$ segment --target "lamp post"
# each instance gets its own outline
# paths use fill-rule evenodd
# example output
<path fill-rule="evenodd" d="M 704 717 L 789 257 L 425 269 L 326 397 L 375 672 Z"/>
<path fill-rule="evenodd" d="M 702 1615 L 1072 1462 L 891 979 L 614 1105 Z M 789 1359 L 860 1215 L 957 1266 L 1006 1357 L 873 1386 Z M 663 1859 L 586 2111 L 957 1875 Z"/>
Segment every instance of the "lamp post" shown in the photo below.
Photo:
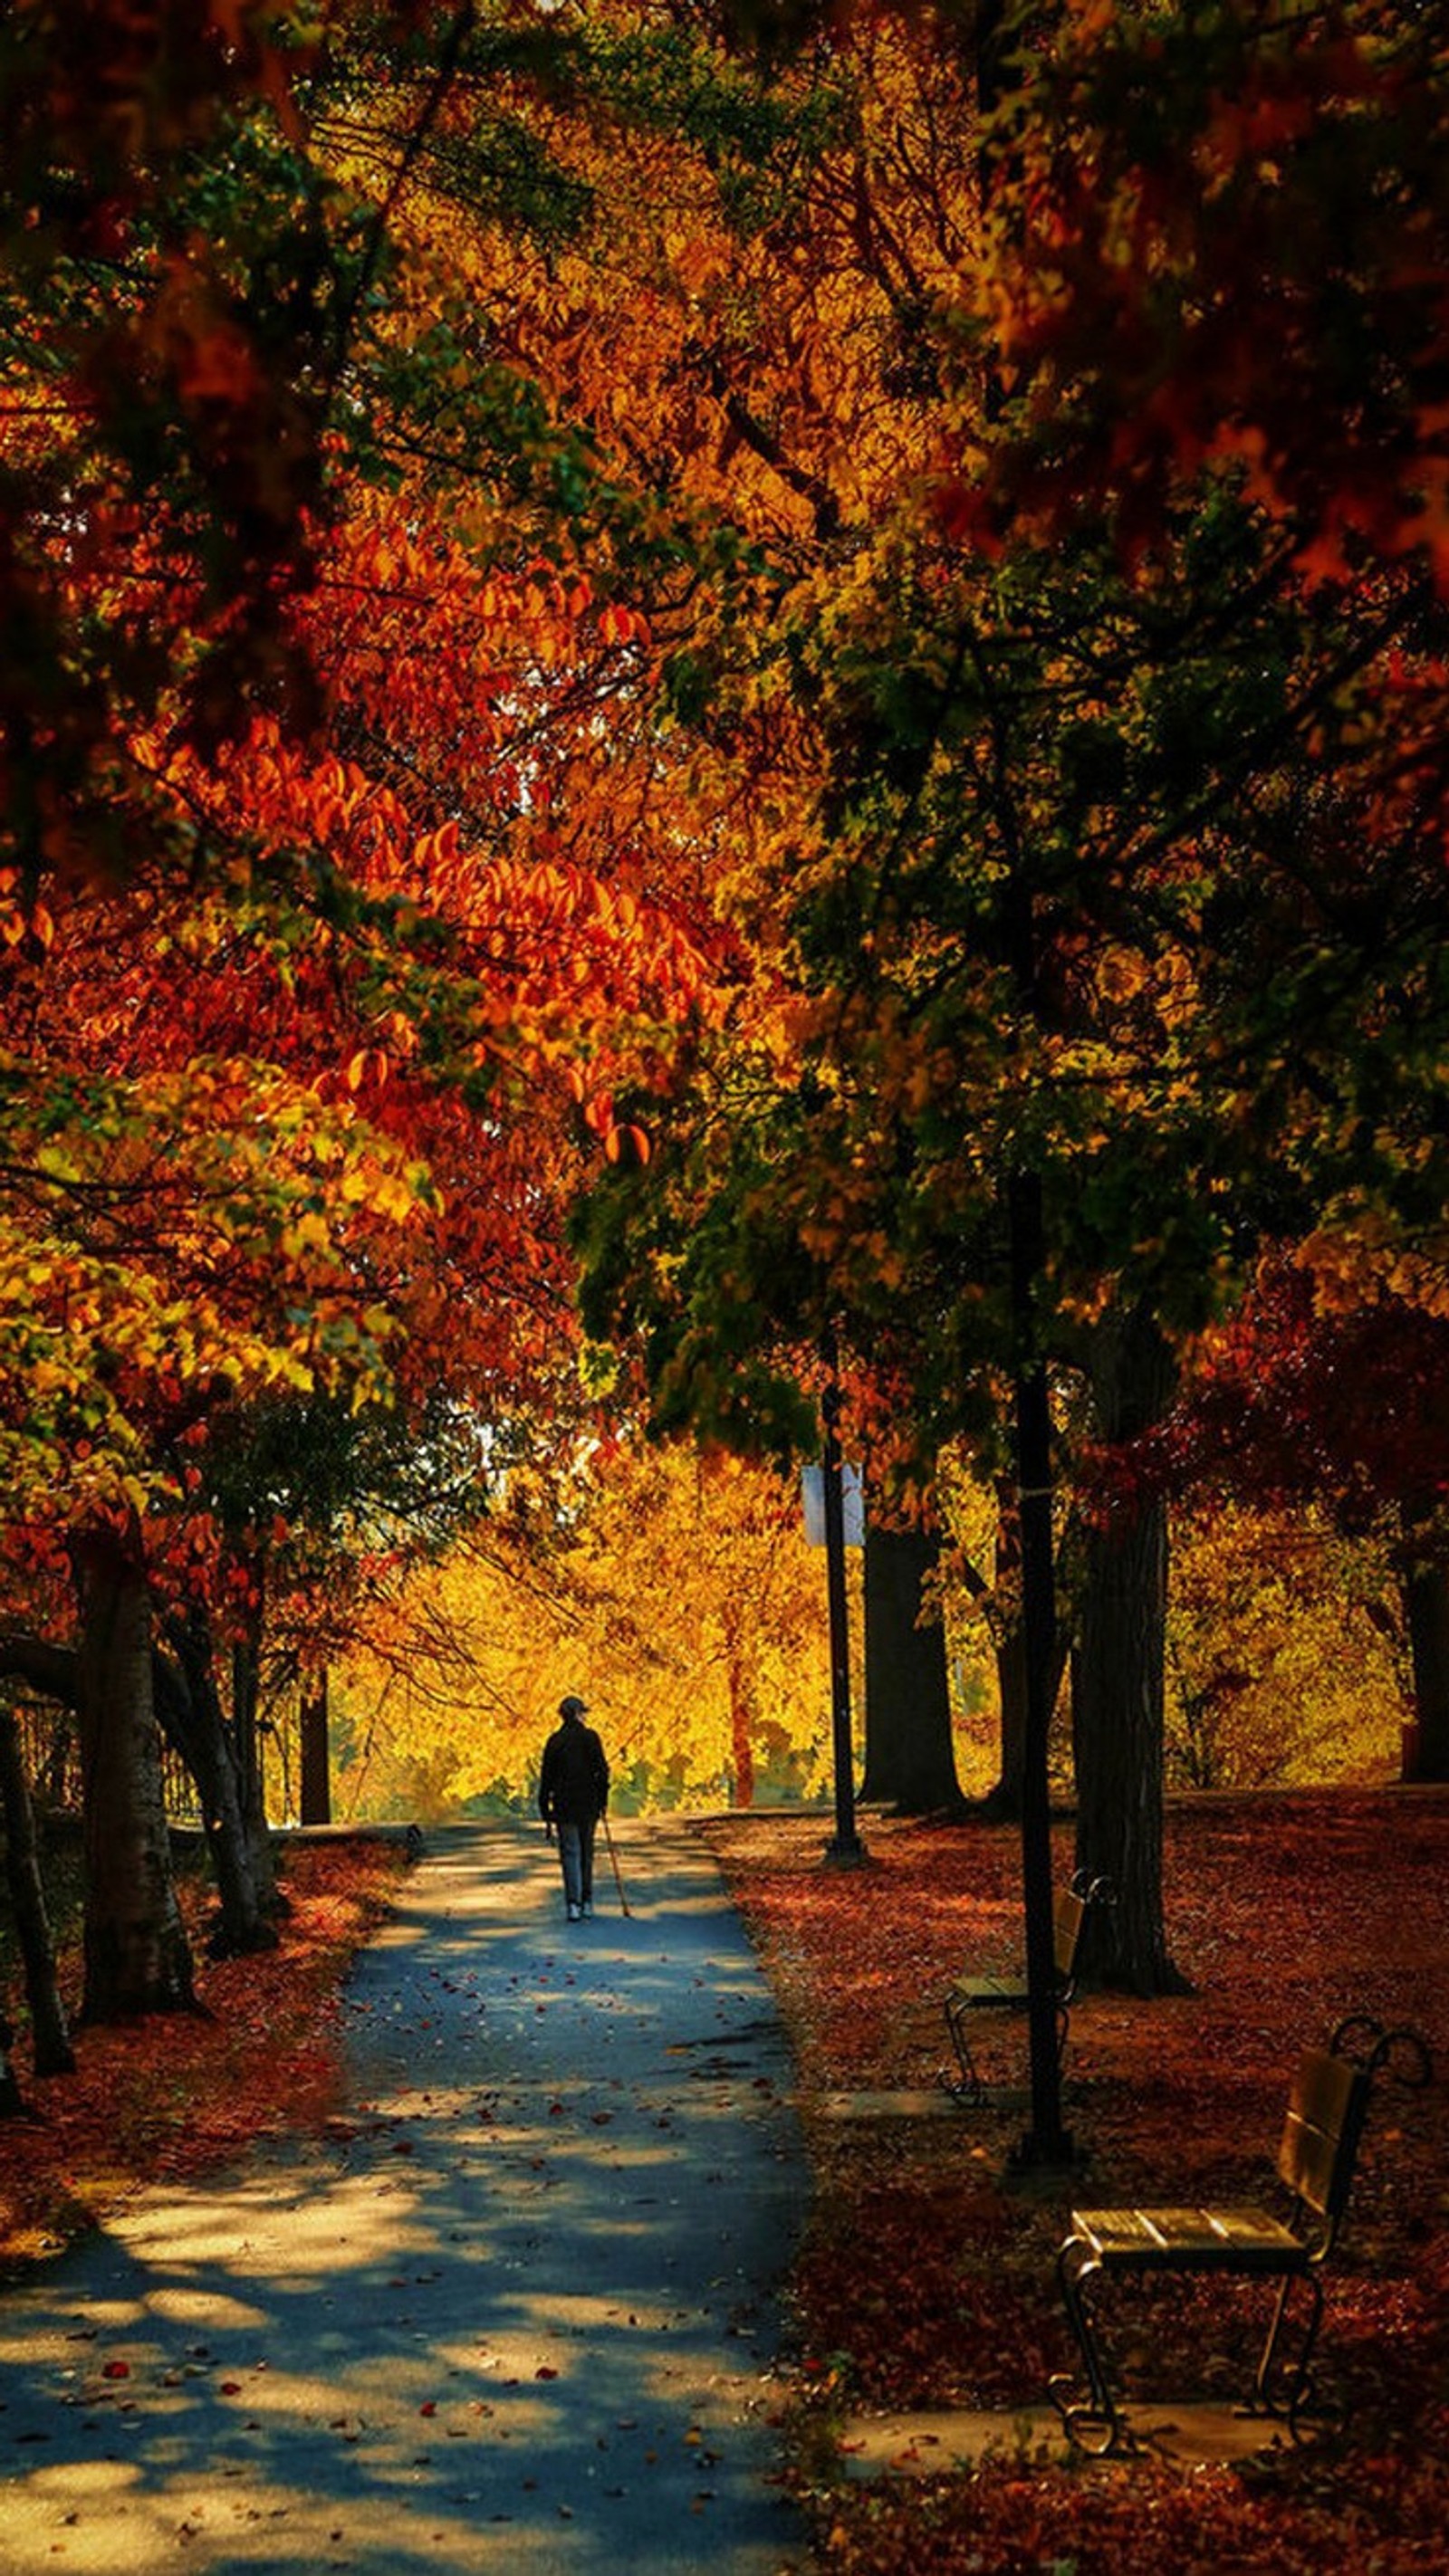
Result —
<path fill-rule="evenodd" d="M 822 1493 L 830 1653 L 833 1758 L 836 1832 L 825 1848 L 827 1860 L 850 1865 L 865 1858 L 855 1820 L 843 1475 L 838 1431 L 840 1395 L 836 1338 L 832 1327 L 822 1338 L 827 1377 L 822 1399 Z"/>
<path fill-rule="evenodd" d="M 1015 1387 L 1015 1443 L 1020 1524 L 1026 1695 L 1021 1832 L 1026 1949 L 1032 2126 L 1012 2152 L 1017 2169 L 1070 2166 L 1074 2151 L 1071 2134 L 1063 2127 L 1056 2009 L 1048 1756 L 1056 1618 L 1052 1524 L 1050 1399 L 1046 1368 L 1034 1344 L 1034 1303 L 1043 1263 L 1040 1183 L 1035 1175 L 1020 1170 L 1011 1180 L 1009 1199 L 1013 1295 L 1018 1341 Z"/>

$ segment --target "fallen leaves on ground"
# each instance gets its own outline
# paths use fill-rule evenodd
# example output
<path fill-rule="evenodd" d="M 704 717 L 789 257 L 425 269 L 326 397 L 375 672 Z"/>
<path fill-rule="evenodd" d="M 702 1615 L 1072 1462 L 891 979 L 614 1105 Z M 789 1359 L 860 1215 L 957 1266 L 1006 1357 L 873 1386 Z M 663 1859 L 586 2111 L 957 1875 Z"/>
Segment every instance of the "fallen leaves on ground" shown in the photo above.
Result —
<path fill-rule="evenodd" d="M 823 1868 L 819 1817 L 733 1818 L 708 1830 L 792 2032 L 815 2193 L 795 2282 L 794 2408 L 799 2488 L 814 2513 L 820 2564 L 845 2576 L 937 2575 L 1196 2576 L 1231 2564 L 1303 2576 L 1329 2565 L 1369 2565 L 1381 2576 L 1439 2565 L 1449 2510 L 1449 2201 L 1443 2155 L 1443 2086 L 1449 2063 L 1449 1793 L 1332 1792 L 1174 1803 L 1168 1821 L 1166 1888 L 1170 1941 L 1193 1992 L 1150 2001 L 1086 1993 L 1074 2009 L 1063 2111 L 1087 2170 L 1013 2185 L 1002 2170 L 1028 2121 L 1024 2101 L 941 2117 L 843 2116 L 827 2096 L 931 2090 L 949 2051 L 941 1997 L 962 1969 L 1015 1968 L 1021 1955 L 1019 1844 L 1011 1828 L 861 1819 L 869 1864 L 852 1872 Z M 1272 2165 L 1295 2057 L 1356 2009 L 1423 2032 L 1439 2079 L 1428 2095 L 1377 2098 L 1343 2246 L 1328 2279 L 1321 2376 L 1352 2408 L 1346 2434 L 1248 2467 L 1181 2468 L 1157 2459 L 1086 2463 L 1052 2440 L 1033 2457 L 1012 2424 L 1074 2360 L 1055 2285 L 1054 2256 L 1074 2200 L 1249 2200 L 1273 2205 Z M 1238 2396 L 1248 2388 L 1265 2321 L 1264 2288 L 1176 2277 L 1120 2287 L 1118 2353 L 1130 2392 Z M 845 2415 L 954 2408 L 1000 2411 L 1001 2453 L 976 2471 L 927 2480 L 846 2481 L 825 2433 Z M 1021 2087 L 1027 2075 L 1025 2022 L 1006 2015 L 981 2040 L 987 2077 Z M 1071 1871 L 1070 1832 L 1058 1831 L 1056 1870 Z"/>
<path fill-rule="evenodd" d="M 29 2074 L 23 2040 L 16 2054 L 28 2113 L 0 2124 L 0 2266 L 8 2271 L 53 2251 L 143 2183 L 195 2174 L 230 2161 L 265 2131 L 319 2126 L 338 2105 L 338 1996 L 349 1962 L 377 1926 L 406 1863 L 400 1850 L 382 1843 L 294 1845 L 286 1859 L 284 1884 L 290 1908 L 276 1952 L 212 1962 L 202 1954 L 209 1893 L 199 1881 L 180 1890 L 197 1954 L 197 1990 L 203 2013 L 168 2015 L 78 2033 L 76 2074 L 39 2081 Z M 67 1993 L 79 1990 L 79 1959 L 62 1948 L 62 1982 Z"/>

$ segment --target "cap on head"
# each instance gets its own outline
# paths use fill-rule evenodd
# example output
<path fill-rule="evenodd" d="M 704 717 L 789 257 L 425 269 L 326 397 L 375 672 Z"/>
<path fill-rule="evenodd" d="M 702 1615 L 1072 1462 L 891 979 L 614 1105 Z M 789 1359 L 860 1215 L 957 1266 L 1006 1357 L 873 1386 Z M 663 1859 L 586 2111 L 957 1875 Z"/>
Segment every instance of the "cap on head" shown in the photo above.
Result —
<path fill-rule="evenodd" d="M 583 1699 L 575 1695 L 568 1695 L 559 1703 L 559 1714 L 563 1719 L 581 1718 L 587 1714 L 587 1707 Z"/>

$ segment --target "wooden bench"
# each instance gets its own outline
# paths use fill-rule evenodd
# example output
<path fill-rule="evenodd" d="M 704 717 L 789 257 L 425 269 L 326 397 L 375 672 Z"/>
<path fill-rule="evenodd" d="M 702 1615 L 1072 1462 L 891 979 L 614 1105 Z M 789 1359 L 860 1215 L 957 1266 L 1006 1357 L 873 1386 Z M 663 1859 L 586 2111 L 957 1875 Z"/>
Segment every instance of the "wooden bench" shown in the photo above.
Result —
<path fill-rule="evenodd" d="M 945 2018 L 957 2064 L 941 2070 L 940 2083 L 956 2099 L 966 2104 L 984 2100 L 986 2087 L 970 2046 L 970 2028 L 978 2014 L 1027 2010 L 1030 1998 L 1024 1974 L 1008 1976 L 974 1975 L 958 1978 L 944 2000 Z M 1054 2000 L 1059 2061 L 1064 2056 L 1068 2038 L 1070 2011 L 1076 1988 L 1078 1961 L 1086 1925 L 1093 1906 L 1110 1902 L 1109 1883 L 1102 1877 L 1087 1879 L 1080 1872 L 1058 1892 L 1054 1907 Z"/>
<path fill-rule="evenodd" d="M 1053 2380 L 1051 2394 L 1069 2434 L 1083 2448 L 1103 2454 L 1130 2446 L 1132 2437 L 1108 2372 L 1089 2297 L 1105 2275 L 1183 2272 L 1277 2280 L 1278 2291 L 1247 2411 L 1275 2416 L 1297 2435 L 1312 2393 L 1311 2368 L 1324 2306 L 1323 2272 L 1341 2234 L 1373 2085 L 1382 2071 L 1415 2090 L 1431 2080 L 1429 2053 L 1417 2033 L 1406 2029 L 1387 2031 L 1364 2014 L 1341 2021 L 1325 2049 L 1309 2049 L 1301 2057 L 1291 2089 L 1275 2170 L 1289 2197 L 1285 2217 L 1255 2207 L 1171 2206 L 1077 2209 L 1056 2260 L 1059 2283 L 1081 2357 L 1086 2381 Z M 1300 2284 L 1305 2314 L 1285 2340 L 1293 2294 Z"/>

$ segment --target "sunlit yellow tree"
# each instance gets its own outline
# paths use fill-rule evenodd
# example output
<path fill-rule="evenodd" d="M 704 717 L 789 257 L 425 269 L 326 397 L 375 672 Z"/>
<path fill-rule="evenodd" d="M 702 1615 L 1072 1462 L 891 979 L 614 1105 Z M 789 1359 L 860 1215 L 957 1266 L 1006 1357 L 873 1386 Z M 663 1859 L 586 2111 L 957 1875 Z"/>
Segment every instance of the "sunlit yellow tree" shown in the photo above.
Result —
<path fill-rule="evenodd" d="M 572 1481 L 561 1512 L 557 1496 L 510 1527 L 507 1509 L 426 1576 L 414 1574 L 370 1624 L 368 1650 L 341 1663 L 336 1677 L 341 1805 L 364 1813 L 392 1801 L 441 1809 L 491 1794 L 526 1802 L 558 1700 L 571 1689 L 588 1699 L 626 1800 L 697 1798 L 748 1805 L 757 1793 L 796 1796 L 819 1787 L 829 1734 L 829 1673 L 821 1557 L 807 1545 L 795 1485 L 723 1452 L 702 1458 L 683 1448 L 616 1445 L 597 1452 Z"/>

